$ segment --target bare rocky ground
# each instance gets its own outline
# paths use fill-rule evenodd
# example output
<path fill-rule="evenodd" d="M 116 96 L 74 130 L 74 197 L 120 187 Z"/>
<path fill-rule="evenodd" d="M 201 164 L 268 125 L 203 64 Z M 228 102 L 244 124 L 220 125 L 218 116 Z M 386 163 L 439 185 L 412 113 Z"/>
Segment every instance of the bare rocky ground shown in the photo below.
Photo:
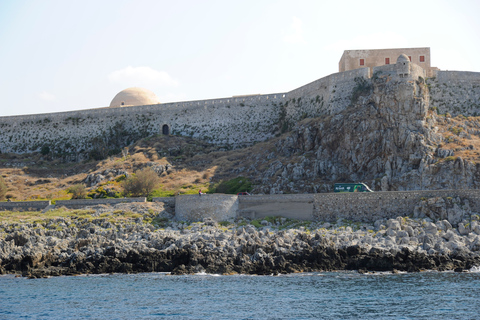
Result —
<path fill-rule="evenodd" d="M 348 221 L 322 222 L 296 221 L 278 217 L 272 217 L 253 221 L 247 220 L 227 221 L 218 223 L 210 220 L 196 223 L 189 223 L 172 220 L 170 209 L 156 203 L 140 204 L 122 204 L 111 207 L 101 206 L 71 211 L 62 209 L 55 218 L 27 222 L 3 220 L 0 224 L 0 274 L 14 273 L 33 278 L 64 275 L 110 273 L 165 272 L 180 274 L 203 272 L 225 274 L 270 274 L 330 270 L 359 270 L 359 272 L 445 270 L 465 271 L 480 266 L 480 229 L 479 214 L 465 213 L 462 221 L 454 226 L 446 219 L 425 216 L 429 204 L 420 204 L 417 212 L 418 218 L 399 217 L 395 219 L 376 221 L 372 223 L 353 223 Z M 439 203 L 438 199 L 430 202 L 431 206 Z"/>

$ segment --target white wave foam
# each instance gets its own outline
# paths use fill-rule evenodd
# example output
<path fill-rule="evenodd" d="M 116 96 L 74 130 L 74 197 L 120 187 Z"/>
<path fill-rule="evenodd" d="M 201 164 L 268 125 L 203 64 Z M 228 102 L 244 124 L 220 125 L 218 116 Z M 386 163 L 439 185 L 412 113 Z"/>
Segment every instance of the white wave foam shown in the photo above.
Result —
<path fill-rule="evenodd" d="M 480 273 L 480 266 L 474 266 L 468 271 L 471 272 L 476 273 Z"/>

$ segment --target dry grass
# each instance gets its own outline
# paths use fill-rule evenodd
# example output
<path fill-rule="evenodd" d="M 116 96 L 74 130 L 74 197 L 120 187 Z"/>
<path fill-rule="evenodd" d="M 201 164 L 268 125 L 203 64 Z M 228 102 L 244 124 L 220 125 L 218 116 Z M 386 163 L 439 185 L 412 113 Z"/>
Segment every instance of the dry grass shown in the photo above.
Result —
<path fill-rule="evenodd" d="M 448 150 L 454 150 L 454 157 L 460 157 L 465 160 L 480 163 L 480 117 L 468 117 L 458 116 L 454 118 L 441 116 L 437 116 L 437 121 L 438 133 L 442 135 L 444 142 L 437 147 Z"/>

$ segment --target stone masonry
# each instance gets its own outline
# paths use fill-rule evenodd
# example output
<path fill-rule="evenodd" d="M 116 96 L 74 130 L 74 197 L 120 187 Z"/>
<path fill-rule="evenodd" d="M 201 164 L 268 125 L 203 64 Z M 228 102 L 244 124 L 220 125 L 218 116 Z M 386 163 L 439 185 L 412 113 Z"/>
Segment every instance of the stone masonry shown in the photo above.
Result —
<path fill-rule="evenodd" d="M 264 95 L 245 96 L 217 99 L 117 108 L 103 108 L 46 114 L 0 117 L 0 152 L 23 153 L 46 150 L 69 161 L 79 161 L 86 158 L 90 152 L 115 152 L 141 138 L 167 131 L 170 134 L 195 137 L 216 144 L 235 147 L 247 146 L 260 141 L 264 141 L 288 130 L 299 120 L 337 114 L 352 105 L 352 97 L 361 79 L 367 81 L 380 72 L 397 78 L 403 74 L 398 72 L 399 65 L 393 63 L 388 65 L 357 69 L 332 74 L 289 92 Z M 438 108 L 439 113 L 449 113 L 453 116 L 460 114 L 467 116 L 480 114 L 480 73 L 449 71 L 437 71 L 435 76 L 427 79 L 433 106 Z M 407 68 L 411 74 L 401 81 L 418 81 L 426 78 L 425 70 L 414 63 L 408 62 Z"/>

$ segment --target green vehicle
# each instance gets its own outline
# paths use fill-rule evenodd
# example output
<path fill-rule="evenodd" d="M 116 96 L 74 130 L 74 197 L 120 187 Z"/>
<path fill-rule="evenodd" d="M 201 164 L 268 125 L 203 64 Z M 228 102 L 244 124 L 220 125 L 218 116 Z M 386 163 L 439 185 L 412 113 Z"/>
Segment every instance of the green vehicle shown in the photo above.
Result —
<path fill-rule="evenodd" d="M 373 192 L 366 184 L 362 183 L 336 183 L 334 186 L 334 192 L 342 193 L 351 192 Z"/>

